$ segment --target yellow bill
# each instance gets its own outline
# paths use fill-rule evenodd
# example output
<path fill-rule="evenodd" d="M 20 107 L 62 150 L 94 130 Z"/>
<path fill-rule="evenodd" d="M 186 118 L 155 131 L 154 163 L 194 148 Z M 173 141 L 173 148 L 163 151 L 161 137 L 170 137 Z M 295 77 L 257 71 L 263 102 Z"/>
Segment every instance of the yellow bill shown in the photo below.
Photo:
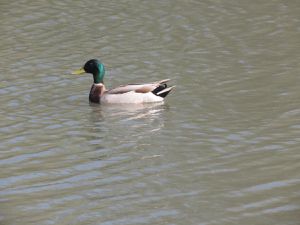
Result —
<path fill-rule="evenodd" d="M 82 67 L 81 69 L 76 70 L 71 73 L 74 75 L 79 75 L 85 73 L 85 71 Z"/>

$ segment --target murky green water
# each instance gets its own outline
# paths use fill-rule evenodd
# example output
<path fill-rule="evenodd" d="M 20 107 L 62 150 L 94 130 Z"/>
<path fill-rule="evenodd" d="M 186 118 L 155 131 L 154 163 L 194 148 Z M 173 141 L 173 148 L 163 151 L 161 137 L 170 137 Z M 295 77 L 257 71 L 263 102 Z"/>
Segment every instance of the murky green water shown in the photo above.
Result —
<path fill-rule="evenodd" d="M 110 1 L 0 1 L 0 53 L 1 99 L 0 136 L 1 140 L 0 163 L 0 225 L 37 224 L 41 225 L 60 224 L 99 224 L 103 225 L 136 224 L 200 224 L 204 225 L 243 224 L 249 225 L 258 224 L 300 224 L 300 88 L 300 1 L 263 1 L 174 1 Z M 92 80 L 90 76 L 73 76 L 68 73 L 79 67 L 89 58 L 100 58 L 107 67 L 106 85 L 110 87 L 125 83 L 151 81 L 170 78 L 177 87 L 164 104 L 126 107 L 89 105 L 88 94 Z"/>

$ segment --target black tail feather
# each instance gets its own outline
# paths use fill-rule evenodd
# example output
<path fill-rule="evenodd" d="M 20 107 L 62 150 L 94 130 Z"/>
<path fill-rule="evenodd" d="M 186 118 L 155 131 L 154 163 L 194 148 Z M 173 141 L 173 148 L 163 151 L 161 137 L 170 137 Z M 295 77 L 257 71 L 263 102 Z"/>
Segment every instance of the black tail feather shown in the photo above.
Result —
<path fill-rule="evenodd" d="M 157 95 L 157 93 L 165 89 L 166 87 L 167 89 L 167 84 L 162 84 L 160 85 L 153 90 L 152 93 L 155 93 L 153 94 Z"/>
<path fill-rule="evenodd" d="M 164 91 L 162 90 L 166 90 L 164 89 L 168 88 L 167 84 L 162 84 L 160 85 L 151 92 L 157 96 L 164 98 L 166 97 L 171 90 L 171 89 Z"/>

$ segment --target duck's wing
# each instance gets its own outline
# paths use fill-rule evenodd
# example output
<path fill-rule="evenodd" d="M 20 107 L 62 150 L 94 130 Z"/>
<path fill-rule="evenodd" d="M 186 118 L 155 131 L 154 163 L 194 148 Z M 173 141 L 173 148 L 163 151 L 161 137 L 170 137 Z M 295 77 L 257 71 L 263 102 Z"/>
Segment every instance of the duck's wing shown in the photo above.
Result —
<path fill-rule="evenodd" d="M 152 91 L 161 85 L 165 84 L 171 79 L 166 79 L 164 80 L 158 81 L 150 83 L 140 84 L 134 84 L 122 85 L 118 87 L 111 89 L 106 92 L 108 94 L 123 94 L 128 92 L 133 91 L 137 93 L 147 93 Z"/>

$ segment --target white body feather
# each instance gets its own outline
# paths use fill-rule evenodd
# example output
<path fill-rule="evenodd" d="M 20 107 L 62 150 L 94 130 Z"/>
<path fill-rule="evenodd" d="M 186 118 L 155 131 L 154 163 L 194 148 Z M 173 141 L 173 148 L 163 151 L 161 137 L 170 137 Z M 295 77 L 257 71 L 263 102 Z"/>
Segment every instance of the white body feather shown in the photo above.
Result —
<path fill-rule="evenodd" d="M 137 104 L 141 103 L 160 102 L 164 100 L 164 98 L 155 95 L 151 92 L 145 93 L 137 93 L 133 91 L 132 91 L 121 94 L 104 94 L 101 98 L 101 103 L 133 103 Z"/>

